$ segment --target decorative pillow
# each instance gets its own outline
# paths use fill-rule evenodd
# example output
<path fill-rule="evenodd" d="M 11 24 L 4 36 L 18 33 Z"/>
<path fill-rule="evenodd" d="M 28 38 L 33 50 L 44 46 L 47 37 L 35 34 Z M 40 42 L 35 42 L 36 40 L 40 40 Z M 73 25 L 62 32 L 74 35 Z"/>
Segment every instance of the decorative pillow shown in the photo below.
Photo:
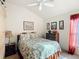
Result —
<path fill-rule="evenodd" d="M 20 38 L 20 39 L 27 40 L 25 39 L 30 39 L 30 34 L 28 33 L 21 33 Z"/>

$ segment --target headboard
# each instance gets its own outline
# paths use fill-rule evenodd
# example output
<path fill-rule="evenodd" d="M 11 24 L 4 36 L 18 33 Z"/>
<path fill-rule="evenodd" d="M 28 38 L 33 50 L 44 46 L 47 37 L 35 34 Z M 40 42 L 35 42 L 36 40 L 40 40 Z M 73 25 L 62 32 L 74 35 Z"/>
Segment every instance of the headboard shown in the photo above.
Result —
<path fill-rule="evenodd" d="M 17 35 L 17 43 L 18 43 L 20 39 L 20 35 Z"/>
<path fill-rule="evenodd" d="M 36 32 L 23 32 L 18 35 L 17 36 L 17 44 L 19 42 L 21 34 L 25 35 L 28 34 L 30 35 L 28 37 L 32 38 L 36 38 L 37 36 L 36 37 Z M 34 35 L 33 36 L 33 34 L 34 34 Z"/>

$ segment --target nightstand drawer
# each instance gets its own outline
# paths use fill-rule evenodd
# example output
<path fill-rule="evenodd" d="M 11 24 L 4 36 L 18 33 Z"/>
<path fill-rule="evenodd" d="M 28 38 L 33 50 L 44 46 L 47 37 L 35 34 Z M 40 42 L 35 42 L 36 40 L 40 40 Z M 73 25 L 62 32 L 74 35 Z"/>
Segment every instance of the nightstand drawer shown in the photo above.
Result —
<path fill-rule="evenodd" d="M 15 44 L 11 44 L 13 45 L 6 45 L 5 48 L 5 57 L 12 55 L 16 53 L 16 48 Z"/>

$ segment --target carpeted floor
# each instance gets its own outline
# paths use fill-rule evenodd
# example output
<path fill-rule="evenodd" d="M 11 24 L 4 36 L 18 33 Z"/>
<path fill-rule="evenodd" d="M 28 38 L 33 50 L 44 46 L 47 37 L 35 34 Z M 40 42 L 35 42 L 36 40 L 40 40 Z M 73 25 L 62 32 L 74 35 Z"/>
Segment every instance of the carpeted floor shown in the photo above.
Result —
<path fill-rule="evenodd" d="M 63 54 L 62 52 L 62 56 L 68 59 L 79 59 L 79 55 L 72 55 L 64 52 Z"/>
<path fill-rule="evenodd" d="M 63 52 L 65 53 L 61 53 L 63 54 L 61 55 L 67 59 L 79 59 L 79 56 L 77 55 L 71 55 L 67 53 Z M 10 56 L 4 59 L 19 59 L 19 58 L 18 54 L 16 54 L 11 56 Z"/>

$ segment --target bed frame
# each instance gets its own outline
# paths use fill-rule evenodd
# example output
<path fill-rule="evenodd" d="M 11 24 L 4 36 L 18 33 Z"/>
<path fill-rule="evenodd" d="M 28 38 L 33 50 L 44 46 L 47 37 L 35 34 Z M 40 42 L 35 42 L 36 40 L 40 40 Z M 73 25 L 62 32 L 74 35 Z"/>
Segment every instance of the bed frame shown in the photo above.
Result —
<path fill-rule="evenodd" d="M 20 35 L 17 35 L 17 52 L 20 58 L 20 59 L 24 59 L 20 52 L 18 45 L 18 43 L 20 39 Z M 46 59 L 58 59 L 59 55 L 60 57 L 61 51 L 56 52 L 54 55 L 48 56 L 50 57 Z"/>

